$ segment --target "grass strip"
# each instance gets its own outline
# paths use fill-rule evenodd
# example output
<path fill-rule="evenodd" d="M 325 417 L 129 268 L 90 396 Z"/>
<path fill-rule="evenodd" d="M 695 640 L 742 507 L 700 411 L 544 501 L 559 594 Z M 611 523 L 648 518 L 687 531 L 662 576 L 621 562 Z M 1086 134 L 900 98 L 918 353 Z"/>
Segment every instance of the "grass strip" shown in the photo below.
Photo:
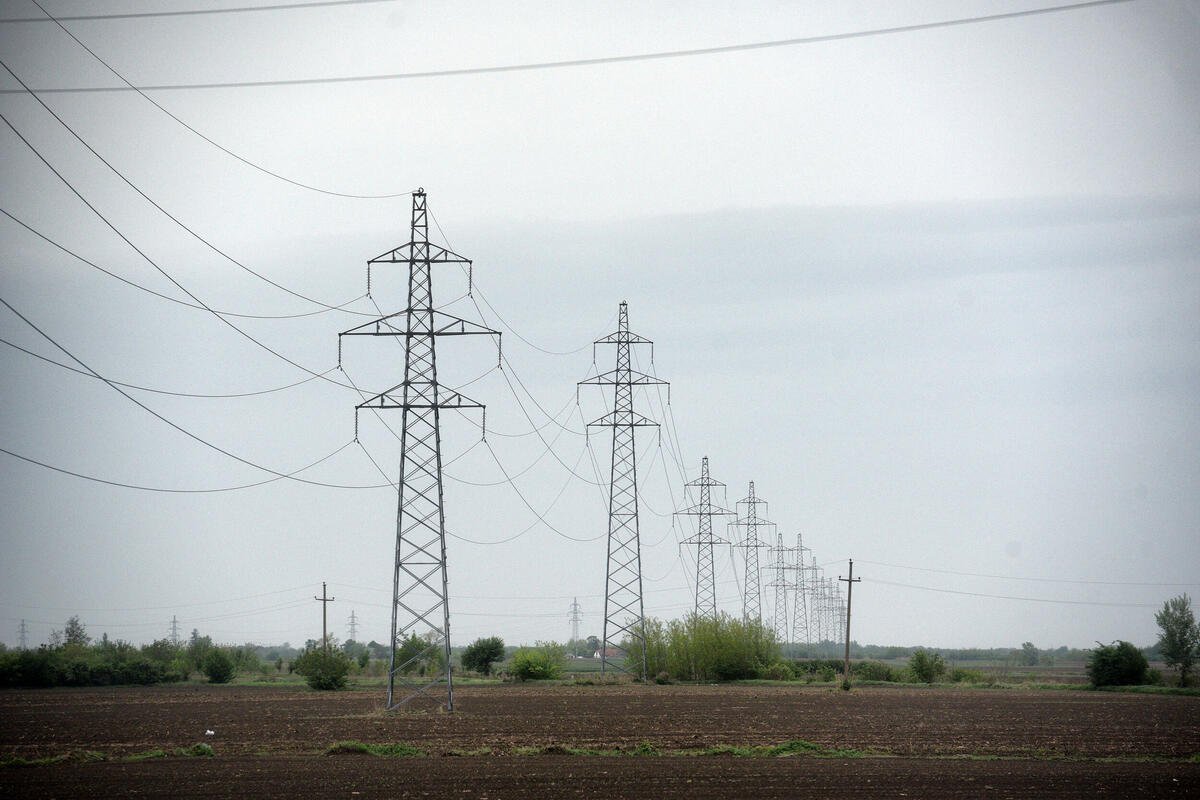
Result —
<path fill-rule="evenodd" d="M 380 757 L 421 757 L 426 755 L 425 751 L 419 748 L 402 743 L 380 744 L 366 743 L 355 740 L 345 740 L 333 744 L 325 751 L 327 755 L 348 754 L 362 754 Z M 459 751 L 460 755 L 468 754 L 468 751 Z"/>

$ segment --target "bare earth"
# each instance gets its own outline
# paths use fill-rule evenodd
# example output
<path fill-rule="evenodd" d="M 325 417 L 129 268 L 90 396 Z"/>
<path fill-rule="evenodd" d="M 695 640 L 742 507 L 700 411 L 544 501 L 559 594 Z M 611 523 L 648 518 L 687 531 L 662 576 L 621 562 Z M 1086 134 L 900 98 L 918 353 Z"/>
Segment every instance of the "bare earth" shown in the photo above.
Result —
<path fill-rule="evenodd" d="M 170 750 L 203 741 L 211 744 L 217 756 L 0 768 L 0 797 L 146 796 L 215 797 L 374 796 L 492 798 L 535 796 L 594 797 L 897 797 L 1164 796 L 1200 796 L 1200 711 L 1200 698 L 1067 691 L 858 688 L 851 692 L 800 686 L 499 686 L 459 688 L 453 715 L 429 709 L 385 714 L 379 690 L 320 694 L 297 688 L 191 686 L 0 692 L 0 756 L 34 758 L 90 750 L 115 758 L 154 749 Z M 863 751 L 863 757 L 607 756 L 527 754 L 519 749 L 557 746 L 629 751 L 646 742 L 659 750 L 696 750 L 719 745 L 774 745 L 799 738 L 827 748 Z M 323 754 L 333 741 L 411 744 L 429 753 L 420 759 Z"/>

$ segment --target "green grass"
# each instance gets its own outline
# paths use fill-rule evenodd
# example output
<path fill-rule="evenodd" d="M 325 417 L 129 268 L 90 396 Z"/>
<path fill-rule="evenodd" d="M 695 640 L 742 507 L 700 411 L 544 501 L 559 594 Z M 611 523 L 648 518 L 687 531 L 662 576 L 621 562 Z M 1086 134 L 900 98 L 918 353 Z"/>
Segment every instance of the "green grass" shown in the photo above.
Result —
<path fill-rule="evenodd" d="M 160 749 L 152 749 L 126 756 L 120 760 L 128 762 L 137 762 L 168 757 L 167 751 Z"/>
<path fill-rule="evenodd" d="M 1094 687 L 1094 690 L 1099 691 L 1122 693 L 1151 694 L 1185 696 L 1200 696 L 1200 687 L 1174 687 L 1154 685 L 1137 685 L 1133 686 L 1114 686 Z M 1083 689 L 1093 689 L 1093 687 L 1084 684 Z"/>
<path fill-rule="evenodd" d="M 44 766 L 68 762 L 83 763 L 107 760 L 107 755 L 99 751 L 81 750 L 57 755 L 28 759 L 18 756 L 10 756 L 0 759 L 0 767 L 29 767 Z"/>
<path fill-rule="evenodd" d="M 213 757 L 215 754 L 213 748 L 206 743 L 198 743 L 186 748 L 181 748 L 175 751 L 175 755 L 186 757 Z"/>
<path fill-rule="evenodd" d="M 355 740 L 347 740 L 334 743 L 326 751 L 326 755 L 345 754 L 363 754 L 381 757 L 420 757 L 426 755 L 425 751 L 413 746 L 402 743 L 382 744 L 366 743 Z M 465 754 L 468 752 L 461 750 L 459 754 Z"/>

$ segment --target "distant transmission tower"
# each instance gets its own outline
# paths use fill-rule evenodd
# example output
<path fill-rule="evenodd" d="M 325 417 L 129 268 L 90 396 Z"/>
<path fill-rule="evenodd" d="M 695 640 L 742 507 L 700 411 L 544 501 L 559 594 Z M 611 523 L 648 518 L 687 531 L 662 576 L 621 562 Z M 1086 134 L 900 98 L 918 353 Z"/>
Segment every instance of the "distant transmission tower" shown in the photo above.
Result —
<path fill-rule="evenodd" d="M 348 623 L 349 635 L 350 640 L 357 642 L 358 640 L 357 632 L 358 628 L 358 621 L 356 615 L 356 611 L 352 610 Z"/>
<path fill-rule="evenodd" d="M 774 525 L 758 515 L 758 505 L 766 505 L 766 501 L 756 496 L 754 482 L 750 481 L 748 497 L 739 501 L 737 505 L 746 505 L 746 514 L 730 525 L 743 531 L 735 546 L 745 549 L 745 557 L 746 571 L 744 587 L 743 616 L 746 620 L 761 621 L 761 580 L 759 564 L 759 549 L 770 546 L 759 537 L 759 528 Z"/>
<path fill-rule="evenodd" d="M 733 512 L 719 506 L 713 507 L 711 500 L 711 488 L 726 485 L 710 478 L 708 456 L 703 456 L 700 478 L 684 485 L 699 489 L 699 503 L 674 513 L 698 517 L 698 531 L 696 535 L 682 542 L 680 546 L 695 546 L 697 563 L 694 613 L 701 618 L 715 619 L 717 614 L 716 589 L 713 549 L 714 544 L 728 544 L 727 540 L 715 537 L 713 533 L 712 520 L 714 515 L 737 515 Z"/>
<path fill-rule="evenodd" d="M 21 619 L 19 627 L 19 647 L 22 651 L 27 649 L 27 635 L 28 631 L 25 619 Z"/>
<path fill-rule="evenodd" d="M 796 545 L 793 551 L 794 560 L 793 565 L 793 582 L 791 586 L 793 593 L 793 612 L 791 641 L 798 646 L 802 644 L 806 646 L 810 645 L 810 629 L 808 613 L 808 576 L 809 568 L 805 561 L 805 553 L 812 551 L 804 546 L 802 534 L 798 532 Z"/>
<path fill-rule="evenodd" d="M 667 385 L 667 382 L 631 369 L 630 345 L 654 343 L 629 331 L 627 303 L 623 301 L 619 307 L 618 330 L 594 343 L 616 345 L 616 369 L 580 382 L 580 385 L 614 386 L 613 411 L 590 423 L 588 427 L 607 427 L 613 430 L 604 618 L 601 651 L 601 674 L 609 668 L 629 672 L 625 662 L 632 647 L 638 674 L 644 680 L 646 676 L 646 658 L 643 628 L 644 618 L 637 491 L 635 429 L 639 427 L 657 427 L 657 423 L 633 410 L 633 386 Z M 616 652 L 616 657 L 610 660 L 610 649 Z"/>
<path fill-rule="evenodd" d="M 173 615 L 171 623 L 170 641 L 174 647 L 178 647 L 180 643 L 179 640 L 179 634 L 177 617 Z"/>
<path fill-rule="evenodd" d="M 575 597 L 570 607 L 571 636 L 572 650 L 573 655 L 578 656 L 578 646 L 581 617 L 580 605 Z"/>
<path fill-rule="evenodd" d="M 773 628 L 777 641 L 781 647 L 788 643 L 789 625 L 787 596 L 794 583 L 789 577 L 788 573 L 793 570 L 792 558 L 794 548 L 784 546 L 782 532 L 776 531 L 776 545 L 769 550 L 774 575 L 769 587 L 774 589 Z"/>
<path fill-rule="evenodd" d="M 425 191 L 419 188 L 412 196 L 411 241 L 368 261 L 368 295 L 372 265 L 406 264 L 408 273 L 408 300 L 406 308 L 339 334 L 339 365 L 342 336 L 394 336 L 403 338 L 405 353 L 403 382 L 356 406 L 356 437 L 359 410 L 402 410 L 402 429 L 387 696 L 388 710 L 408 702 L 443 680 L 446 685 L 446 709 L 453 710 L 453 694 L 440 424 L 440 409 L 484 409 L 482 405 L 438 383 L 435 344 L 437 337 L 478 334 L 501 336 L 495 331 L 434 309 L 431 269 L 434 264 L 471 265 L 469 259 L 429 242 Z M 424 645 L 417 653 L 400 648 L 409 635 L 418 637 Z M 424 678 L 418 681 L 407 676 L 419 662 L 427 666 Z M 441 659 L 430 658 L 440 649 Z"/>
<path fill-rule="evenodd" d="M 809 577 L 810 605 L 809 609 L 812 629 L 812 634 L 815 638 L 814 642 L 820 651 L 825 632 L 823 586 L 822 569 L 815 563 L 815 556 L 811 556 L 810 564 L 808 572 Z"/>

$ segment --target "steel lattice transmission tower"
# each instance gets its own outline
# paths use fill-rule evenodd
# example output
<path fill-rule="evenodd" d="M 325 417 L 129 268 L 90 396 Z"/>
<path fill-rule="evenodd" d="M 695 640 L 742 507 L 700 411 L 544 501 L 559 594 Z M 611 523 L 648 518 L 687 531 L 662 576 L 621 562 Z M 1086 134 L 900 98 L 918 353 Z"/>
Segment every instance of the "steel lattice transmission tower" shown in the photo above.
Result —
<path fill-rule="evenodd" d="M 804 546 L 802 534 L 798 532 L 796 545 L 793 551 L 794 556 L 793 573 L 794 582 L 791 587 L 794 593 L 793 608 L 792 633 L 791 640 L 796 646 L 802 644 L 807 645 L 811 644 L 808 608 L 808 577 L 809 568 L 805 561 L 805 554 L 812 551 Z"/>
<path fill-rule="evenodd" d="M 794 581 L 790 580 L 788 574 L 793 570 L 792 559 L 794 548 L 784 546 L 782 532 L 777 531 L 775 544 L 769 551 L 774 575 L 769 587 L 774 589 L 773 628 L 778 643 L 782 646 L 789 642 L 788 592 L 794 587 Z"/>
<path fill-rule="evenodd" d="M 649 340 L 629 331 L 627 303 L 623 301 L 619 305 L 618 330 L 594 343 L 616 345 L 616 368 L 583 381 L 579 385 L 614 386 L 613 411 L 590 423 L 588 427 L 609 427 L 613 432 L 610 484 L 604 619 L 601 649 L 601 675 L 611 668 L 628 672 L 625 662 L 631 647 L 641 651 L 635 653 L 641 678 L 646 678 L 646 659 L 644 634 L 642 629 L 644 618 L 638 509 L 635 429 L 639 427 L 658 427 L 657 423 L 633 410 L 633 390 L 635 386 L 670 385 L 664 381 L 631 368 L 631 345 L 654 344 Z M 610 645 L 622 656 L 619 664 L 610 660 Z"/>
<path fill-rule="evenodd" d="M 484 409 L 484 405 L 439 384 L 435 343 L 439 337 L 480 334 L 501 337 L 498 332 L 435 309 L 431 274 L 433 265 L 471 265 L 470 260 L 429 241 L 425 191 L 421 188 L 412 194 L 411 241 L 368 261 L 368 295 L 372 266 L 390 264 L 407 265 L 408 275 L 407 308 L 338 334 L 341 364 L 341 336 L 401 336 L 405 353 L 403 382 L 356 405 L 356 439 L 359 410 L 402 410 L 402 424 L 387 696 L 388 710 L 407 703 L 438 683 L 446 683 L 446 709 L 453 710 L 450 626 L 443 491 L 440 410 Z M 420 662 L 427 666 L 424 678 L 416 681 L 407 674 Z M 424 645 L 418 648 L 401 648 L 408 638 L 415 637 Z M 440 650 L 441 658 L 431 657 Z"/>
<path fill-rule="evenodd" d="M 571 643 L 573 655 L 578 656 L 578 644 L 581 619 L 581 609 L 575 596 L 570 607 L 570 612 L 569 619 L 571 623 Z"/>
<path fill-rule="evenodd" d="M 723 483 L 711 479 L 709 473 L 709 458 L 703 456 L 700 478 L 684 486 L 699 489 L 699 503 L 674 513 L 679 515 L 694 516 L 698 518 L 698 530 L 696 535 L 682 542 L 680 546 L 696 546 L 696 564 L 697 562 L 694 612 L 699 617 L 715 619 L 717 615 L 716 588 L 713 549 L 715 544 L 728 544 L 728 540 L 715 537 L 713 533 L 712 520 L 714 515 L 737 515 L 732 511 L 711 504 L 711 491 L 713 487 L 725 487 Z"/>
<path fill-rule="evenodd" d="M 742 533 L 735 546 L 745 549 L 745 559 L 746 571 L 744 587 L 743 615 L 745 619 L 761 622 L 761 579 L 759 563 L 759 550 L 770 546 L 759 537 L 759 527 L 772 527 L 773 523 L 758 515 L 758 505 L 766 506 L 766 501 L 756 496 L 754 482 L 750 481 L 748 497 L 741 500 L 736 505 L 746 505 L 746 515 L 737 519 L 731 526 L 741 529 Z"/>

